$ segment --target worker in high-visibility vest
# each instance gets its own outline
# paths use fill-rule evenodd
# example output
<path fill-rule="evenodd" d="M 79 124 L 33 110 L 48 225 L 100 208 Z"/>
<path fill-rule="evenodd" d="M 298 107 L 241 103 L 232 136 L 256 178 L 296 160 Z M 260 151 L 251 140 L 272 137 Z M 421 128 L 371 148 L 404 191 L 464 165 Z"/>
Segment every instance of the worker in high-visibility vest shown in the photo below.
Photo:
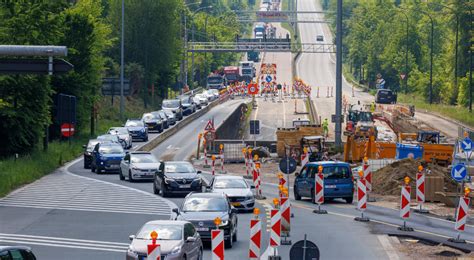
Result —
<path fill-rule="evenodd" d="M 375 102 L 372 102 L 370 105 L 370 110 L 371 112 L 375 112 Z"/>
<path fill-rule="evenodd" d="M 328 137 L 329 128 L 328 130 L 329 123 L 327 118 L 325 119 L 324 120 L 322 126 L 323 128 L 323 132 L 325 137 Z"/>

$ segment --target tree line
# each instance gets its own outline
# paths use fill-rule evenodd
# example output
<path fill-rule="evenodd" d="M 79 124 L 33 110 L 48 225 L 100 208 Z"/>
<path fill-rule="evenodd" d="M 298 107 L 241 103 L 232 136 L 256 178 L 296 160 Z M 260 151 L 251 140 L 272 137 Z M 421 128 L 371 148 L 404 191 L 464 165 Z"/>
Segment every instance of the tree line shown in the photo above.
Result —
<path fill-rule="evenodd" d="M 470 49 L 473 41 L 471 12 L 474 6 L 469 0 L 443 0 L 421 1 L 382 0 L 372 1 L 344 0 L 343 11 L 343 54 L 345 64 L 354 77 L 362 83 L 374 88 L 376 77 L 380 73 L 385 80 L 387 86 L 394 90 L 421 96 L 429 103 L 431 90 L 432 102 L 453 105 L 468 106 L 469 96 Z M 328 15 L 331 19 L 332 30 L 335 29 L 336 0 L 323 0 L 322 4 L 325 9 L 330 11 Z M 432 82 L 430 91 L 430 71 L 432 71 Z M 456 45 L 456 30 L 458 36 Z"/>
<path fill-rule="evenodd" d="M 1 44 L 22 45 L 63 45 L 68 47 L 68 55 L 65 59 L 74 65 L 74 69 L 66 74 L 49 76 L 45 75 L 0 75 L 0 156 L 8 156 L 14 153 L 25 153 L 39 146 L 40 141 L 45 135 L 45 129 L 52 125 L 56 131 L 51 131 L 50 138 L 57 138 L 59 134 L 54 118 L 54 96 L 59 93 L 77 96 L 76 112 L 77 116 L 76 132 L 85 131 L 94 119 L 95 110 L 102 99 L 101 93 L 102 77 L 119 77 L 120 62 L 121 0 L 31 1 L 0 1 L 0 40 Z M 233 10 L 249 8 L 247 0 L 230 0 L 226 1 L 212 0 L 193 1 L 171 0 L 125 0 L 124 30 L 125 60 L 125 77 L 131 80 L 133 96 L 143 98 L 145 106 L 153 100 L 150 91 L 153 85 L 156 95 L 156 101 L 166 97 L 169 88 L 177 89 L 182 86 L 182 67 L 184 56 L 183 17 L 187 18 L 187 31 L 189 40 L 194 29 L 194 37 L 204 40 L 229 41 L 238 33 L 244 31 L 245 27 L 238 23 Z M 234 54 L 195 54 L 194 61 L 195 73 L 189 73 L 189 81 L 195 86 L 203 83 L 208 73 L 222 66 L 235 61 L 238 57 Z M 188 54 L 188 64 L 191 64 L 191 58 Z M 212 8 L 200 8 L 212 5 Z"/>

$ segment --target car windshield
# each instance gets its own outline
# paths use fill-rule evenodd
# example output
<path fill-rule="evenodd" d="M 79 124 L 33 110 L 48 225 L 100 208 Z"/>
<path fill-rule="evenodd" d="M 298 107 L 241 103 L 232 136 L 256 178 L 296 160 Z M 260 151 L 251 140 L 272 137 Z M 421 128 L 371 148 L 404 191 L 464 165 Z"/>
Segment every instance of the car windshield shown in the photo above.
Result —
<path fill-rule="evenodd" d="M 226 199 L 221 197 L 217 198 L 197 197 L 191 197 L 186 200 L 183 205 L 183 211 L 186 212 L 222 212 L 227 211 L 227 203 Z"/>
<path fill-rule="evenodd" d="M 127 128 L 123 128 L 119 127 L 121 128 L 113 128 L 109 129 L 108 133 L 111 134 L 129 134 L 128 130 Z"/>
<path fill-rule="evenodd" d="M 179 100 L 165 100 L 164 102 L 163 100 L 162 107 L 167 108 L 175 108 L 179 107 Z"/>
<path fill-rule="evenodd" d="M 131 162 L 134 163 L 158 163 L 157 159 L 152 155 L 150 154 L 132 154 L 131 157 Z"/>
<path fill-rule="evenodd" d="M 350 178 L 351 175 L 350 170 L 347 166 L 343 166 L 342 165 L 338 166 L 323 166 L 323 174 L 325 179 L 335 179 Z M 317 174 L 318 170 L 318 166 L 314 166 L 316 167 L 311 167 L 311 177 L 314 178 L 314 175 Z"/>
<path fill-rule="evenodd" d="M 166 113 L 163 111 L 159 111 L 156 113 L 154 114 L 158 114 L 160 117 L 165 118 L 166 118 Z"/>
<path fill-rule="evenodd" d="M 157 116 L 151 113 L 147 113 L 143 115 L 142 120 L 149 121 L 147 120 L 151 120 L 160 119 Z"/>
<path fill-rule="evenodd" d="M 186 162 L 180 163 L 171 163 L 169 162 L 165 164 L 165 172 L 168 173 L 192 173 L 196 172 L 193 166 L 189 163 L 184 163 Z"/>
<path fill-rule="evenodd" d="M 242 69 L 242 74 L 251 74 L 252 73 L 252 69 Z"/>
<path fill-rule="evenodd" d="M 243 189 L 248 188 L 247 184 L 244 180 L 238 179 L 216 179 L 213 186 L 216 189 Z"/>
<path fill-rule="evenodd" d="M 235 74 L 227 74 L 226 77 L 228 80 L 236 80 L 237 79 L 237 75 Z"/>
<path fill-rule="evenodd" d="M 99 147 L 99 153 L 104 154 L 119 154 L 123 153 L 123 148 L 119 145 L 110 145 L 108 146 L 103 146 Z"/>
<path fill-rule="evenodd" d="M 182 104 L 190 104 L 190 102 L 189 98 L 185 98 L 181 99 Z"/>
<path fill-rule="evenodd" d="M 92 152 L 97 143 L 99 143 L 99 141 L 97 140 L 93 140 L 95 141 L 89 141 L 87 146 L 86 151 L 91 152 Z"/>
<path fill-rule="evenodd" d="M 372 116 L 373 115 L 369 112 L 360 112 L 359 115 L 359 121 L 365 121 L 363 122 L 373 121 Z"/>
<path fill-rule="evenodd" d="M 208 77 L 208 83 L 211 84 L 219 84 L 223 83 L 223 81 L 222 77 Z"/>
<path fill-rule="evenodd" d="M 174 225 L 168 224 L 170 225 L 152 224 L 147 224 L 142 227 L 142 228 L 138 233 L 136 237 L 138 239 L 151 239 L 150 235 L 152 231 L 155 231 L 158 235 L 158 240 L 181 240 L 183 231 L 182 230 L 182 226 L 178 225 Z"/>
<path fill-rule="evenodd" d="M 102 135 L 97 137 L 98 141 L 99 140 L 114 141 L 113 142 L 117 141 L 118 137 L 114 135 L 109 135 L 109 134 L 107 135 Z"/>
<path fill-rule="evenodd" d="M 134 121 L 127 121 L 125 125 L 125 126 L 130 127 L 143 127 L 144 125 L 142 121 L 136 120 L 132 120 Z"/>

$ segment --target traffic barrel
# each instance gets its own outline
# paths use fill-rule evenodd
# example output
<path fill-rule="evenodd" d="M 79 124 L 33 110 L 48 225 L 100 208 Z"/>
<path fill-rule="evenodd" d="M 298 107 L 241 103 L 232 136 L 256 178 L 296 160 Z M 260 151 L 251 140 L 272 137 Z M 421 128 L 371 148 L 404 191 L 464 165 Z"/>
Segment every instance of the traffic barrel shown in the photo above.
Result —
<path fill-rule="evenodd" d="M 251 219 L 250 222 L 250 231 L 249 252 L 249 259 L 253 260 L 260 259 L 261 245 L 261 222 L 258 218 L 259 212 L 259 208 L 255 208 L 254 211 L 255 219 Z"/>
<path fill-rule="evenodd" d="M 212 155 L 211 160 L 212 158 L 212 174 L 214 177 L 215 173 L 215 162 L 216 158 L 215 155 Z"/>
<path fill-rule="evenodd" d="M 148 244 L 147 247 L 147 259 L 154 260 L 161 260 L 161 250 L 160 245 L 156 243 L 157 237 L 158 239 L 158 234 L 156 231 L 152 231 L 150 235 L 150 236 L 152 239 L 152 244 Z"/>
<path fill-rule="evenodd" d="M 218 217 L 214 219 L 214 224 L 216 225 L 216 229 L 211 230 L 211 234 L 212 260 L 224 260 L 224 231 L 218 228 L 222 221 L 219 217 Z"/>
<path fill-rule="evenodd" d="M 281 242 L 281 214 L 279 209 L 272 209 L 271 212 L 271 223 L 270 242 L 270 246 L 274 248 L 280 246 Z"/>
<path fill-rule="evenodd" d="M 314 198 L 315 198 L 313 202 L 318 204 L 318 209 L 313 210 L 314 213 L 319 214 L 327 214 L 327 210 L 321 210 L 321 206 L 324 202 L 324 182 L 323 167 L 319 165 L 318 170 L 318 174 L 315 175 L 315 179 Z"/>
<path fill-rule="evenodd" d="M 425 201 L 425 175 L 423 170 L 423 166 L 419 165 L 421 166 L 418 166 L 418 171 L 416 175 L 416 194 L 417 202 L 419 206 L 419 209 L 415 210 L 416 212 L 421 213 L 429 213 L 429 211 L 425 209 L 423 209 L 423 205 Z"/>
<path fill-rule="evenodd" d="M 364 173 L 363 171 L 359 171 L 359 177 L 360 177 L 357 181 L 357 209 L 362 212 L 361 213 L 361 217 L 356 217 L 355 220 L 358 221 L 364 222 L 368 222 L 370 220 L 366 217 L 364 217 L 364 211 L 366 210 L 367 206 L 367 187 L 366 183 L 367 183 L 364 177 Z"/>
<path fill-rule="evenodd" d="M 404 184 L 402 184 L 401 191 L 400 212 L 400 216 L 403 220 L 403 226 L 402 226 L 397 229 L 404 231 L 413 231 L 413 228 L 406 226 L 406 221 L 410 216 L 411 187 L 410 188 L 409 181 L 410 183 L 410 179 L 408 176 L 404 178 Z"/>

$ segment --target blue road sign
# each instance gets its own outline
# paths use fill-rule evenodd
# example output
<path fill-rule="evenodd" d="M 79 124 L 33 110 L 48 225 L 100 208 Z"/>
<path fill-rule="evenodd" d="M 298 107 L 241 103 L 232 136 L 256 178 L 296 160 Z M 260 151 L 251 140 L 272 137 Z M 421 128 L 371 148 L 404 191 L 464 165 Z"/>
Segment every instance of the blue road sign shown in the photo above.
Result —
<path fill-rule="evenodd" d="M 272 77 L 269 75 L 267 75 L 266 78 L 265 78 L 268 83 L 270 83 L 272 81 Z"/>
<path fill-rule="evenodd" d="M 460 182 L 466 178 L 467 173 L 467 169 L 465 165 L 461 163 L 456 165 L 452 168 L 451 173 L 452 178 L 458 182 Z"/>
<path fill-rule="evenodd" d="M 469 137 L 467 137 L 459 143 L 461 143 L 461 149 L 466 152 L 472 151 L 473 142 L 472 141 Z"/>

